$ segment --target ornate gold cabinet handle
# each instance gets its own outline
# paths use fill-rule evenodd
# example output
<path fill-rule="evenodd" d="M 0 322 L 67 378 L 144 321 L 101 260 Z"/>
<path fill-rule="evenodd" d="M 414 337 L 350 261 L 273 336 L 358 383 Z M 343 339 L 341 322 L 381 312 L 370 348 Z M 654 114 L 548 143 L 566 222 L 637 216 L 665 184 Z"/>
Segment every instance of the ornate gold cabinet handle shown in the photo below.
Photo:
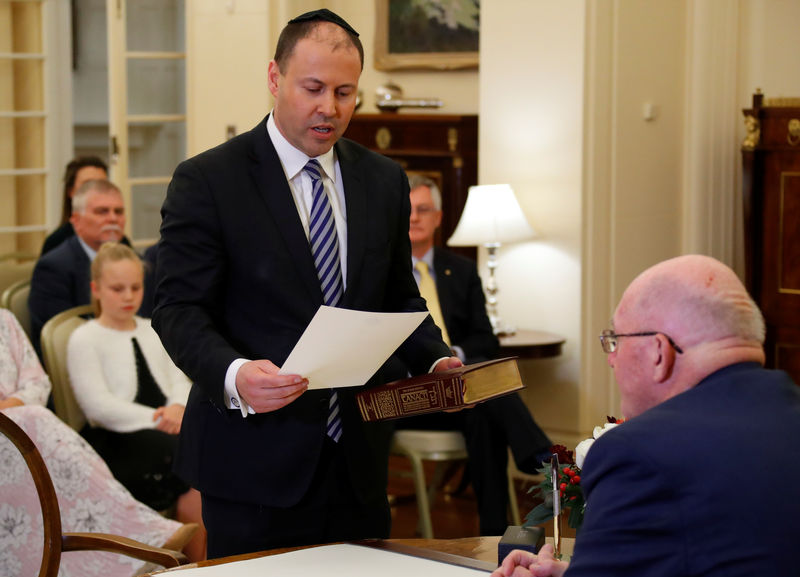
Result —
<path fill-rule="evenodd" d="M 788 126 L 788 132 L 787 139 L 789 144 L 793 146 L 800 144 L 800 119 L 793 118 L 789 121 Z"/>
<path fill-rule="evenodd" d="M 760 125 L 759 121 L 755 116 L 749 115 L 744 115 L 744 121 L 747 133 L 742 145 L 742 149 L 750 150 L 754 149 L 759 144 L 760 138 Z"/>

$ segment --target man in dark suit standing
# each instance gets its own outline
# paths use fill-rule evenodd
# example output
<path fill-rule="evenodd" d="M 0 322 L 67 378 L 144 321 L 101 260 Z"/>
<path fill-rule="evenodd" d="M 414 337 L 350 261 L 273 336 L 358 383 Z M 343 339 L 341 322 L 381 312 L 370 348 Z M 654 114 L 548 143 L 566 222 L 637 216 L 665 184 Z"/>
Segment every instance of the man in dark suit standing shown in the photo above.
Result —
<path fill-rule="evenodd" d="M 125 225 L 124 201 L 118 187 L 106 180 L 88 180 L 76 191 L 72 200 L 72 214 L 70 222 L 76 234 L 63 240 L 59 245 L 40 257 L 35 266 L 32 277 L 28 303 L 31 319 L 31 340 L 37 352 L 41 358 L 40 336 L 42 328 L 47 321 L 57 314 L 73 307 L 89 304 L 91 299 L 90 280 L 90 267 L 96 253 L 104 242 L 124 240 L 123 233 Z"/>
<path fill-rule="evenodd" d="M 760 312 L 733 271 L 710 257 L 690 255 L 667 260 L 643 272 L 626 290 L 614 314 L 612 328 L 599 336 L 619 386 L 622 413 L 629 419 L 595 441 L 585 458 L 581 483 L 588 504 L 570 564 L 554 561 L 552 546 L 546 545 L 538 556 L 519 551 L 512 552 L 493 576 L 580 576 L 749 577 L 753 575 L 795 575 L 800 564 L 800 485 L 794 481 L 800 472 L 800 391 L 785 372 L 764 369 L 764 322 Z"/>
<path fill-rule="evenodd" d="M 356 33 L 344 20 L 326 9 L 299 15 L 284 28 L 268 70 L 268 86 L 275 99 L 273 110 L 256 128 L 177 166 L 163 208 L 156 276 L 157 285 L 153 324 L 174 361 L 194 382 L 184 417 L 177 461 L 178 472 L 202 493 L 209 557 L 273 548 L 389 535 L 390 514 L 385 493 L 390 425 L 363 423 L 353 397 L 359 387 L 309 391 L 304 376 L 277 373 L 321 304 L 378 312 L 424 311 L 425 306 L 411 274 L 408 232 L 408 181 L 399 165 L 342 137 L 355 108 L 358 81 L 363 65 L 363 49 Z M 415 374 L 459 365 L 429 317 L 396 352 Z M 366 386 L 401 376 L 380 371 Z"/>
<path fill-rule="evenodd" d="M 453 351 L 464 363 L 468 364 L 496 358 L 499 346 L 486 311 L 484 292 L 475 262 L 445 249 L 434 247 L 434 237 L 442 218 L 441 192 L 433 179 L 413 173 L 409 177 L 411 209 L 409 232 L 415 277 L 434 319 L 440 326 Z M 535 422 L 520 396 L 515 393 L 479 404 L 471 410 L 454 413 L 437 413 L 398 421 L 398 428 L 455 429 L 464 433 L 469 459 L 469 474 L 477 499 L 481 535 L 502 535 L 507 526 L 508 494 L 507 460 L 509 446 L 520 470 L 534 474 L 544 458 L 549 457 L 552 443 Z M 425 283 L 430 283 L 432 295 L 426 295 Z"/>

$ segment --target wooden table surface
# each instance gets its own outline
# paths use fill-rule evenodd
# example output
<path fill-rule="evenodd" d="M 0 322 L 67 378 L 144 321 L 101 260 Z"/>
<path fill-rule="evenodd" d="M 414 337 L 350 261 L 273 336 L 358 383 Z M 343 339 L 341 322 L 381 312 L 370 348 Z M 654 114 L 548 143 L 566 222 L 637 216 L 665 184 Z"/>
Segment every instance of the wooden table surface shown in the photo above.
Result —
<path fill-rule="evenodd" d="M 502 356 L 517 356 L 524 359 L 533 359 L 560 356 L 565 338 L 555 334 L 543 331 L 519 329 L 512 335 L 502 335 L 498 336 L 500 343 L 500 352 Z"/>

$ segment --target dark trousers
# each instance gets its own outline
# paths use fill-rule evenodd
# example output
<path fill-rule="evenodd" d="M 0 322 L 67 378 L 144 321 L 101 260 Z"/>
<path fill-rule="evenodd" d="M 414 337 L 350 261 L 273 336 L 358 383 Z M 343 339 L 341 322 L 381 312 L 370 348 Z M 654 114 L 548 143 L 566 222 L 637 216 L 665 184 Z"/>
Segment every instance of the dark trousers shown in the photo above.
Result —
<path fill-rule="evenodd" d="M 437 413 L 397 420 L 397 427 L 405 429 L 458 430 L 464 434 L 468 456 L 468 472 L 476 497 L 481 535 L 502 535 L 508 525 L 508 505 L 509 501 L 507 468 L 509 447 L 519 470 L 533 474 L 541 465 L 539 458 L 550 450 L 551 441 L 536 423 L 520 396 L 515 393 L 480 403 L 473 408 L 451 413 Z"/>
<path fill-rule="evenodd" d="M 385 495 L 378 501 L 361 503 L 353 492 L 343 453 L 340 446 L 326 438 L 319 465 L 308 492 L 297 505 L 285 508 L 238 502 L 202 494 L 203 519 L 208 533 L 207 555 L 209 559 L 270 549 L 373 538 L 389 538 L 391 523 L 391 515 Z"/>
<path fill-rule="evenodd" d="M 116 479 L 126 487 L 136 499 L 159 511 L 168 509 L 174 505 L 178 498 L 189 490 L 190 486 L 171 471 L 177 444 L 177 437 L 155 429 L 147 429 L 125 433 L 119 433 L 86 425 L 81 432 L 84 437 L 105 461 Z"/>

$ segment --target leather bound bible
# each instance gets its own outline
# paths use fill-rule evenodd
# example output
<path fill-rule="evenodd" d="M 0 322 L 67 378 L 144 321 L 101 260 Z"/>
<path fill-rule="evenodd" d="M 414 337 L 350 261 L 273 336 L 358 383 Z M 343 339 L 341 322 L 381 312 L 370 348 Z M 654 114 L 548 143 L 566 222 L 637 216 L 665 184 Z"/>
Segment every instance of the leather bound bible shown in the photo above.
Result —
<path fill-rule="evenodd" d="M 426 374 L 395 381 L 359 392 L 356 397 L 363 421 L 378 421 L 441 411 L 447 409 L 456 408 L 508 394 L 524 387 L 518 368 L 516 357 L 509 357 L 459 367 L 440 372 Z"/>

